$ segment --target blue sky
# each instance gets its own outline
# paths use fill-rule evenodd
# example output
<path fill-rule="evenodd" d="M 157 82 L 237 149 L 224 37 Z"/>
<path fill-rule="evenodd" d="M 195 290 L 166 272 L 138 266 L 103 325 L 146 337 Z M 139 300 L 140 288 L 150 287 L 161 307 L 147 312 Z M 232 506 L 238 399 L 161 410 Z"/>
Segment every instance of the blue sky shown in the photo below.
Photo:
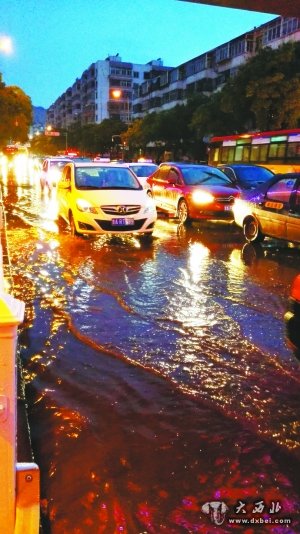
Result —
<path fill-rule="evenodd" d="M 0 35 L 10 35 L 13 41 L 14 52 L 10 56 L 0 53 L 0 70 L 6 85 L 18 85 L 31 97 L 33 105 L 48 107 L 74 82 L 91 63 L 119 53 L 123 61 L 143 64 L 153 59 L 161 58 L 165 66 L 176 66 L 272 19 L 275 15 L 209 6 L 174 0 L 1 0 Z"/>

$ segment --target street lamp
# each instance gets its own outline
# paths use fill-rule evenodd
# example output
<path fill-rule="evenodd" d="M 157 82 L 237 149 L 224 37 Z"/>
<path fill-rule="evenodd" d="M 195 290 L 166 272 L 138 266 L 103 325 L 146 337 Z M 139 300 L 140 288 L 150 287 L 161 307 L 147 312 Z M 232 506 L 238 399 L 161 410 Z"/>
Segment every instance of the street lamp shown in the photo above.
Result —
<path fill-rule="evenodd" d="M 111 93 L 114 100 L 125 101 L 126 107 L 125 106 L 126 116 L 126 121 L 125 121 L 128 125 L 130 122 L 130 102 L 129 97 L 125 95 L 123 91 L 120 89 L 113 89 Z"/>
<path fill-rule="evenodd" d="M 0 52 L 5 53 L 3 54 L 10 55 L 13 51 L 13 46 L 11 37 L 10 37 L 6 35 L 0 35 Z"/>

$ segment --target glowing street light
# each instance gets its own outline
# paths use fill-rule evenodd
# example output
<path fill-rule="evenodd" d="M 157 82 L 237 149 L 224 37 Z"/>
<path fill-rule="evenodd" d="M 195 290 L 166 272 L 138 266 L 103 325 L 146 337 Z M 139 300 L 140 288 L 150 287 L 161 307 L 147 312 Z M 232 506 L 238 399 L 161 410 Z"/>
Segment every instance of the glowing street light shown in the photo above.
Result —
<path fill-rule="evenodd" d="M 112 92 L 112 94 L 113 98 L 118 99 L 120 99 L 122 96 L 122 91 L 119 89 L 114 89 Z"/>
<path fill-rule="evenodd" d="M 13 46 L 11 37 L 4 35 L 0 35 L 0 52 L 5 54 L 8 55 L 12 54 L 13 50 Z"/>
<path fill-rule="evenodd" d="M 113 89 L 111 92 L 112 97 L 116 100 L 120 100 L 124 99 L 126 103 L 127 119 L 126 121 L 128 125 L 130 122 L 130 104 L 129 97 L 125 95 L 121 89 Z"/>

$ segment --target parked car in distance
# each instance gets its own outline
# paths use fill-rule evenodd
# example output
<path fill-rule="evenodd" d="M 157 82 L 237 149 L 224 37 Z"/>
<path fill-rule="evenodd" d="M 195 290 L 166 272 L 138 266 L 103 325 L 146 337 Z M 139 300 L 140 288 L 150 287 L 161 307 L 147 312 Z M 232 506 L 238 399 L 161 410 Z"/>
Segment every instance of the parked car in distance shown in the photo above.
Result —
<path fill-rule="evenodd" d="M 48 157 L 43 160 L 41 173 L 40 176 L 40 185 L 43 191 L 47 187 L 51 191 L 57 184 L 61 176 L 62 170 L 66 164 L 70 161 L 70 158 L 64 157 Z"/>
<path fill-rule="evenodd" d="M 117 164 L 93 162 L 79 162 L 73 161 L 67 163 L 64 168 L 58 186 L 57 196 L 59 216 L 69 223 L 72 235 L 86 234 L 90 235 L 103 234 L 137 234 L 145 236 L 151 236 L 157 216 L 155 205 L 153 200 L 143 188 L 132 171 L 128 168 L 121 164 Z"/>
<path fill-rule="evenodd" d="M 236 185 L 242 190 L 247 190 L 254 189 L 274 176 L 274 173 L 269 169 L 265 167 L 257 165 L 251 164 L 233 164 L 229 165 L 223 164 L 217 167 L 224 172 L 233 182 Z"/>
<path fill-rule="evenodd" d="M 286 328 L 286 334 L 288 341 L 288 343 L 294 351 L 296 357 L 300 360 L 300 274 L 295 277 L 292 283 L 289 300 L 288 309 L 284 316 Z"/>
<path fill-rule="evenodd" d="M 141 162 L 129 162 L 124 164 L 133 171 L 138 179 L 138 180 L 145 189 L 149 188 L 149 184 L 147 182 L 147 178 L 152 174 L 153 174 L 158 167 L 159 166 L 150 161 L 145 161 Z"/>
<path fill-rule="evenodd" d="M 193 220 L 233 220 L 232 207 L 235 199 L 239 194 L 239 190 L 223 172 L 212 166 L 184 163 L 166 163 L 161 163 L 158 168 L 147 180 L 152 190 L 152 194 L 157 207 L 166 212 L 171 216 L 178 217 L 180 224 L 186 224 Z"/>
<path fill-rule="evenodd" d="M 263 241 L 265 236 L 300 243 L 300 173 L 289 173 L 275 176 L 254 190 L 243 192 L 240 198 L 235 200 L 233 208 L 234 218 L 237 225 L 243 228 L 244 235 L 247 241 L 256 242 Z"/>

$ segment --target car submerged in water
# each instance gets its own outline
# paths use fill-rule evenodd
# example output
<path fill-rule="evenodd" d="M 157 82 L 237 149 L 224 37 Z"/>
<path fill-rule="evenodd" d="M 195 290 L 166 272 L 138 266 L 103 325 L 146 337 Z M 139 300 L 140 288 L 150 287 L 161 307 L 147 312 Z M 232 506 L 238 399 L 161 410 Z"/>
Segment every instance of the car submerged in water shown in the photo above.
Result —
<path fill-rule="evenodd" d="M 161 164 L 158 168 L 147 180 L 157 207 L 170 215 L 179 219 L 179 223 L 183 224 L 187 224 L 193 220 L 233 220 L 233 214 L 232 209 L 235 198 L 240 194 L 239 190 L 223 172 L 212 166 L 204 165 L 181 163 L 170 163 L 166 162 Z"/>
<path fill-rule="evenodd" d="M 263 241 L 266 236 L 290 241 L 300 243 L 300 173 L 287 173 L 289 174 L 276 175 L 272 178 L 254 190 L 248 192 L 244 192 L 241 197 L 235 200 L 233 208 L 234 218 L 237 225 L 243 228 L 244 235 L 247 241 L 256 242 Z"/>
<path fill-rule="evenodd" d="M 152 235 L 157 214 L 153 199 L 149 196 L 130 169 L 121 164 L 89 162 L 79 162 L 73 161 L 66 164 L 63 170 L 61 178 L 58 184 L 57 198 L 58 202 L 58 213 L 70 226 L 72 235 L 85 234 L 89 235 L 106 234 L 136 234 L 148 237 Z"/>
<path fill-rule="evenodd" d="M 134 172 L 142 186 L 147 189 L 149 187 L 147 182 L 147 178 L 152 174 L 155 172 L 158 167 L 158 165 L 157 165 L 151 161 L 144 160 L 144 161 L 133 162 L 123 163 Z"/>
<path fill-rule="evenodd" d="M 42 163 L 42 167 L 40 175 L 40 185 L 42 190 L 48 189 L 50 191 L 55 187 L 60 179 L 64 167 L 70 160 L 70 158 L 64 157 L 58 157 L 52 156 L 54 157 L 48 157 L 44 159 Z"/>

